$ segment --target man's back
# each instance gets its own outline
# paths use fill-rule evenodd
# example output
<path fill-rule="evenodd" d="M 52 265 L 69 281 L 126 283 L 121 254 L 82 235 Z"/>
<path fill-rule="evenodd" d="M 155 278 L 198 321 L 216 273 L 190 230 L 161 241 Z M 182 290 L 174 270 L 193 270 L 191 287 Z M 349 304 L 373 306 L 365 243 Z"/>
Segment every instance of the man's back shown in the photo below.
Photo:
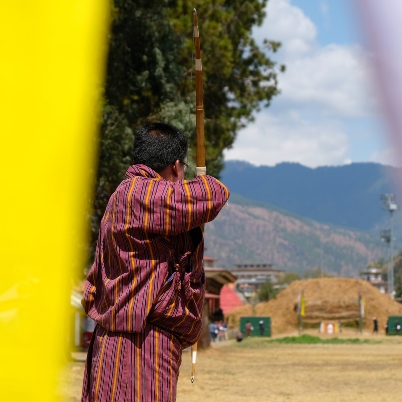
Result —
<path fill-rule="evenodd" d="M 96 367 L 92 366 L 84 381 L 84 394 L 88 401 L 96 397 L 101 401 L 115 396 L 118 388 L 122 393 L 123 386 L 130 387 L 135 395 L 145 395 L 143 401 L 155 400 L 146 391 L 146 378 L 156 376 L 161 380 L 165 375 L 171 378 L 177 378 L 180 361 L 158 374 L 157 366 L 166 358 L 166 354 L 181 354 L 181 349 L 196 342 L 200 334 L 205 281 L 202 265 L 203 253 L 203 238 L 199 226 L 215 218 L 228 199 L 229 192 L 219 181 L 209 176 L 204 176 L 188 181 L 178 181 L 174 183 L 164 180 L 154 171 L 144 165 L 133 165 L 129 169 L 125 178 L 110 199 L 101 224 L 95 260 L 87 278 L 83 304 L 89 316 L 100 325 L 93 344 L 92 359 L 98 362 Z M 134 370 L 137 364 L 137 373 L 141 379 L 126 377 L 118 371 L 127 364 Z M 102 381 L 116 382 L 116 390 L 99 388 Z M 115 353 L 119 348 L 126 350 L 126 357 Z M 146 376 L 139 374 L 140 365 L 145 365 Z M 112 360 L 114 369 L 105 369 Z M 118 337 L 105 343 L 114 334 Z M 168 392 L 175 393 L 175 384 Z M 114 342 L 120 338 L 120 345 Z M 144 361 L 143 353 L 148 356 Z M 128 364 L 127 356 L 131 356 Z"/>

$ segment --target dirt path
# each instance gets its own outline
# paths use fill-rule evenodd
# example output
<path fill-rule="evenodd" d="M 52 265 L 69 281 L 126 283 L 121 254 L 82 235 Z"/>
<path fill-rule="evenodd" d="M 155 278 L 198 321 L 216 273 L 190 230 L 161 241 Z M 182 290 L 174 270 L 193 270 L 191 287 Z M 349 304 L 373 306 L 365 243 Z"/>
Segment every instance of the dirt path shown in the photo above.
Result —
<path fill-rule="evenodd" d="M 228 402 L 273 401 L 316 402 L 324 400 L 328 402 L 349 402 L 393 401 L 400 400 L 400 380 L 402 376 L 402 338 L 392 338 L 367 336 L 362 339 L 374 339 L 379 343 L 327 345 L 323 344 L 300 345 L 268 343 L 259 339 L 247 339 L 240 344 L 230 342 L 200 353 L 198 359 L 196 383 L 191 385 L 189 378 L 190 368 L 190 356 L 188 352 L 183 353 L 183 361 L 179 381 L 177 402 L 203 402 L 207 401 Z M 60 390 L 66 402 L 79 401 L 84 364 L 79 362 L 73 362 L 66 365 Z"/>

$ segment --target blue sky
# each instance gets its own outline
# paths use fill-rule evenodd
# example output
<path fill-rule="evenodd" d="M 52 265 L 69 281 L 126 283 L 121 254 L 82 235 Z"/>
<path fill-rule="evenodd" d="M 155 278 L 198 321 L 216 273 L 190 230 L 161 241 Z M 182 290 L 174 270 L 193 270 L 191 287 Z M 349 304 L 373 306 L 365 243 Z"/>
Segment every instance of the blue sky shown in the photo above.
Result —
<path fill-rule="evenodd" d="M 226 159 L 236 159 L 245 160 L 257 165 L 273 165 L 285 161 L 298 162 L 311 167 L 373 161 L 393 165 L 392 149 L 386 139 L 386 129 L 381 115 L 369 61 L 371 56 L 365 46 L 364 39 L 359 29 L 359 21 L 351 0 L 268 0 L 267 16 L 262 26 L 254 30 L 253 34 L 259 44 L 264 38 L 279 40 L 282 44 L 280 51 L 270 57 L 287 66 L 287 71 L 279 76 L 280 95 L 274 99 L 270 107 L 255 115 L 255 121 L 240 132 L 233 148 L 225 153 Z"/>
<path fill-rule="evenodd" d="M 317 41 L 324 46 L 332 43 L 343 44 L 352 44 L 358 42 L 363 42 L 358 28 L 356 25 L 356 18 L 355 11 L 352 0 L 294 0 L 290 3 L 299 8 L 310 18 L 317 28 Z"/>

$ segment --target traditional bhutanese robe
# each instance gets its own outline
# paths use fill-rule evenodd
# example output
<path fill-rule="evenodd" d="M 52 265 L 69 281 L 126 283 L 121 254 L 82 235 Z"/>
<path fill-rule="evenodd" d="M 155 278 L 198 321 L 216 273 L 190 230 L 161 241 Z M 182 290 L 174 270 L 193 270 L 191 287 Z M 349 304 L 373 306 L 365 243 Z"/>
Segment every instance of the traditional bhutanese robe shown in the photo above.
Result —
<path fill-rule="evenodd" d="M 83 385 L 82 401 L 120 402 L 124 401 L 159 402 L 175 401 L 177 381 L 183 348 L 195 343 L 198 339 L 201 331 L 202 309 L 205 290 L 205 274 L 202 266 L 203 252 L 203 238 L 200 225 L 214 219 L 228 199 L 229 193 L 226 187 L 216 179 L 206 175 L 187 181 L 170 182 L 163 179 L 151 169 L 143 165 L 134 165 L 128 169 L 125 180 L 120 184 L 110 199 L 101 223 L 94 264 L 88 274 L 82 303 L 86 312 L 97 324 L 89 349 Z"/>

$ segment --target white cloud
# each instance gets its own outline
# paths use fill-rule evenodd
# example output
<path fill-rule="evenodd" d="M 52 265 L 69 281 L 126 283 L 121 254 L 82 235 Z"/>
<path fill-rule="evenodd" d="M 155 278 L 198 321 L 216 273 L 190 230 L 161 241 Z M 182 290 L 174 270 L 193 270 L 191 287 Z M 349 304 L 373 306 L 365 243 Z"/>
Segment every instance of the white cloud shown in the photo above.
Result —
<path fill-rule="evenodd" d="M 315 39 L 317 35 L 317 29 L 310 19 L 308 19 L 300 9 L 291 5 L 288 0 L 269 0 L 268 5 L 266 10 L 267 16 L 262 26 L 255 29 L 253 34 L 258 43 L 262 44 L 264 38 L 277 40 L 282 42 L 282 52 L 288 57 L 297 57 L 310 49 L 314 44 Z M 297 52 L 298 49 L 302 51 Z"/>
<path fill-rule="evenodd" d="M 246 160 L 256 165 L 273 165 L 285 161 L 297 162 L 313 167 L 324 165 L 338 164 L 344 161 L 344 156 L 348 148 L 348 138 L 337 126 L 336 122 L 330 125 L 313 125 L 303 119 L 297 114 L 290 112 L 277 117 L 267 114 L 261 114 L 258 118 L 257 124 L 249 127 L 240 134 L 235 148 L 225 152 L 226 159 Z"/>
<path fill-rule="evenodd" d="M 367 56 L 359 46 L 341 46 L 333 44 L 320 48 L 316 48 L 302 57 L 287 62 L 287 72 L 280 77 L 281 101 L 289 101 L 305 105 L 306 102 L 320 108 L 323 113 L 345 118 L 366 116 L 375 109 L 375 99 L 373 93 L 368 91 L 370 76 L 365 60 Z"/>
<path fill-rule="evenodd" d="M 312 21 L 298 8 L 292 5 L 289 0 L 268 0 L 267 15 L 262 27 L 255 29 L 253 34 L 258 43 L 262 44 L 263 39 L 279 40 L 283 46 L 273 58 L 286 65 L 286 72 L 279 75 L 279 87 L 282 93 L 273 100 L 273 106 L 259 113 L 256 117 L 256 121 L 240 132 L 233 149 L 225 153 L 227 159 L 244 159 L 256 164 L 273 164 L 283 161 L 296 161 L 309 166 L 315 166 L 347 163 L 351 160 L 350 151 L 350 143 L 345 126 L 350 120 L 363 119 L 377 110 L 374 92 L 371 88 L 371 74 L 367 62 L 368 54 L 358 45 L 343 46 L 336 44 L 320 46 L 316 40 L 317 30 Z M 329 12 L 323 1 L 323 12 Z"/>
<path fill-rule="evenodd" d="M 333 44 L 322 47 L 316 41 L 317 30 L 311 20 L 307 18 L 299 8 L 291 5 L 289 0 L 271 0 L 268 2 L 267 17 L 262 26 L 255 30 L 255 37 L 260 44 L 264 38 L 279 40 L 282 44 L 282 48 L 278 53 L 278 58 L 286 65 L 287 71 L 279 78 L 279 86 L 283 93 L 279 96 L 284 100 L 305 104 L 307 102 L 320 105 L 326 112 L 345 117 L 357 117 L 367 115 L 368 111 L 375 108 L 373 93 L 370 89 L 371 75 L 367 60 L 369 56 L 359 45 L 349 46 L 344 46 Z"/>
<path fill-rule="evenodd" d="M 372 162 L 380 163 L 386 165 L 396 166 L 401 167 L 402 165 L 398 156 L 399 153 L 397 148 L 393 147 L 387 147 L 387 148 L 380 150 L 377 151 L 372 154 L 369 160 Z"/>

